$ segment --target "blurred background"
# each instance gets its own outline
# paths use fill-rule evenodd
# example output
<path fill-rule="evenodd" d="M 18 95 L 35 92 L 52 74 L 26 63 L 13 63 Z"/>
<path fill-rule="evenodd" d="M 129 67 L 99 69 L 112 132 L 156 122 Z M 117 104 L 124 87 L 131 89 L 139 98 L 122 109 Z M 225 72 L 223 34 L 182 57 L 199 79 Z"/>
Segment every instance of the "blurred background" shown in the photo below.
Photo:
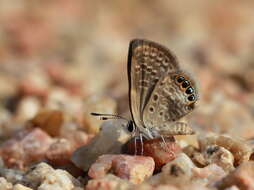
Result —
<path fill-rule="evenodd" d="M 32 118 L 40 111 L 54 109 L 60 110 L 86 128 L 90 133 L 97 133 L 90 125 L 97 126 L 99 121 L 89 116 L 89 112 L 116 113 L 129 116 L 128 99 L 127 64 L 127 56 L 129 41 L 134 38 L 144 38 L 161 43 L 173 51 L 177 56 L 182 67 L 194 76 L 198 83 L 200 95 L 199 105 L 195 111 L 187 117 L 192 127 L 201 132 L 212 131 L 218 133 L 224 133 L 249 139 L 254 137 L 254 13 L 254 0 L 225 0 L 215 1 L 195 0 L 183 1 L 173 0 L 119 1 L 109 0 L 105 1 L 93 0 L 46 0 L 42 1 L 8 0 L 0 0 L 0 7 L 0 136 L 3 137 L 24 126 L 24 123 Z"/>

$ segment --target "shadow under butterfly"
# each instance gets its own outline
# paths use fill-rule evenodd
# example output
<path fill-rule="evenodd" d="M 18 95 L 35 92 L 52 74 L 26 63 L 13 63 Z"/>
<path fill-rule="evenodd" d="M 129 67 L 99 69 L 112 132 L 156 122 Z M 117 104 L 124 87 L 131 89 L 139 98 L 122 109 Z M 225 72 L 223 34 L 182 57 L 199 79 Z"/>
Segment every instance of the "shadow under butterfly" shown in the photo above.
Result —
<path fill-rule="evenodd" d="M 186 123 L 179 120 L 193 110 L 197 101 L 198 94 L 196 85 L 192 77 L 181 69 L 176 58 L 170 50 L 163 46 L 155 42 L 142 39 L 135 39 L 130 42 L 128 56 L 128 68 L 129 94 L 129 101 L 132 120 L 128 120 L 118 115 L 108 114 L 90 113 L 95 116 L 100 116 L 101 120 L 114 119 L 123 119 L 128 121 L 127 128 L 135 137 L 139 136 L 142 144 L 142 138 L 151 139 L 161 137 L 165 143 L 164 137 L 171 137 L 177 135 L 191 135 L 195 133 Z"/>

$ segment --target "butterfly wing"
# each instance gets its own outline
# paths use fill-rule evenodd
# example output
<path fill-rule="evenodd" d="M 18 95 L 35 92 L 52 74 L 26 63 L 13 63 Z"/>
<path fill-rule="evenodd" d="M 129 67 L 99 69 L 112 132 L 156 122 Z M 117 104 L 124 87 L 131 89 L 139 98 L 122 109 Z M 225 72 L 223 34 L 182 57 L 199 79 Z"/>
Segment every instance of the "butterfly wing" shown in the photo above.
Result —
<path fill-rule="evenodd" d="M 129 92 L 130 108 L 133 120 L 136 125 L 139 129 L 145 128 L 143 120 L 143 112 L 146 105 L 149 100 L 152 93 L 156 85 L 161 78 L 168 73 L 179 70 L 179 66 L 175 56 L 165 47 L 152 41 L 137 39 L 130 41 L 128 60 L 128 70 L 129 88 Z"/>
<path fill-rule="evenodd" d="M 175 72 L 169 73 L 161 78 L 156 86 L 153 91 L 150 98 L 145 107 L 143 114 L 143 119 L 144 123 L 154 134 L 157 133 L 157 135 L 165 135 L 167 136 L 179 134 L 189 134 L 194 133 L 187 124 L 183 125 L 176 124 L 178 120 L 184 116 L 189 113 L 194 109 L 197 98 L 197 90 L 196 86 L 194 82 L 189 75 L 181 71 L 177 71 Z M 178 81 L 179 77 L 185 78 L 183 80 Z"/>

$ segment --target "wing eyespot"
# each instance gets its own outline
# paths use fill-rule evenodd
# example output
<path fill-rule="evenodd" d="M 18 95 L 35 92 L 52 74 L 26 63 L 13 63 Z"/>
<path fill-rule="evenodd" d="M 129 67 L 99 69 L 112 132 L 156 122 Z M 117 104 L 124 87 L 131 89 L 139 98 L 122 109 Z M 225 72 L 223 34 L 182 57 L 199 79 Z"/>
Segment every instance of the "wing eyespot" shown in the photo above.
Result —
<path fill-rule="evenodd" d="M 181 83 L 186 79 L 182 76 L 178 76 L 176 79 L 176 81 L 179 83 Z"/>
<path fill-rule="evenodd" d="M 190 86 L 190 82 L 188 80 L 184 80 L 182 83 L 182 88 L 188 88 L 186 87 Z"/>
<path fill-rule="evenodd" d="M 153 99 L 155 101 L 159 100 L 158 99 L 158 95 L 156 94 L 154 94 Z"/>
<path fill-rule="evenodd" d="M 188 95 L 188 100 L 191 101 L 195 101 L 195 99 L 196 99 L 194 94 L 193 94 L 189 96 Z"/>
<path fill-rule="evenodd" d="M 149 107 L 149 110 L 152 114 L 154 111 L 154 107 L 150 106 L 152 107 Z"/>

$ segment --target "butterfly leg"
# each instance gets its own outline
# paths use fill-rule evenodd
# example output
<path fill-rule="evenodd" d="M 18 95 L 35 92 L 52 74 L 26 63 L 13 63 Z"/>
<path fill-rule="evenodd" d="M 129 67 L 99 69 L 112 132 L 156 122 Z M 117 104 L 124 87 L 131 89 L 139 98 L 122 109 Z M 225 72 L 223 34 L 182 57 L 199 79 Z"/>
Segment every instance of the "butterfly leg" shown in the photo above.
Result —
<path fill-rule="evenodd" d="M 162 140 L 165 147 L 166 150 L 168 148 L 165 140 L 163 136 L 162 135 L 160 136 Z"/>
<path fill-rule="evenodd" d="M 170 148 L 167 144 L 164 137 L 162 135 L 160 136 L 162 140 L 166 151 L 168 151 L 168 153 L 172 155 L 173 158 L 175 155 L 175 153 L 174 152 L 170 150 Z M 175 139 L 172 135 L 170 138 L 170 141 L 175 142 Z"/>
<path fill-rule="evenodd" d="M 135 135 L 134 140 L 134 144 L 135 150 L 134 155 L 137 155 L 137 137 Z"/>
<path fill-rule="evenodd" d="M 143 142 L 143 137 L 141 132 L 139 135 L 140 136 L 141 150 L 141 154 L 142 156 L 144 151 Z"/>

